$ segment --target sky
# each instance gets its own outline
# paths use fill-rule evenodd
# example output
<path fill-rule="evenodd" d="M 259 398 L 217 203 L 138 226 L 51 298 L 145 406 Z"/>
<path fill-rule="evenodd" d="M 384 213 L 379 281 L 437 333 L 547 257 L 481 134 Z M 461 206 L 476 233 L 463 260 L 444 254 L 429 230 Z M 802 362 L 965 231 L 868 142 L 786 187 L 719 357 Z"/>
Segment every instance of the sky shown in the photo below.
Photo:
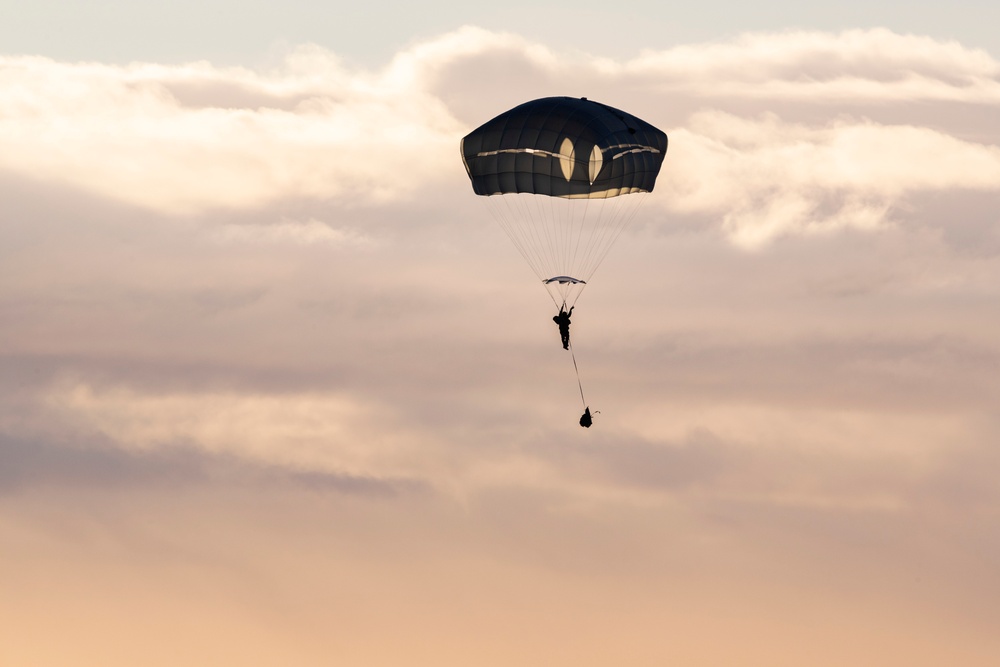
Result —
<path fill-rule="evenodd" d="M 992 667 L 1000 654 L 1000 490 L 994 478 L 1000 463 L 1000 51 L 997 3 L 849 3 L 793 8 L 712 1 L 696 6 L 525 3 L 512 5 L 268 3 L 209 0 L 164 4 L 0 2 L 0 292 L 0 664 L 39 666 L 521 665 L 747 667 Z M 570 356 L 561 349 L 549 297 L 471 188 L 459 156 L 460 137 L 512 105 L 549 95 L 586 96 L 626 110 L 666 131 L 671 143 L 656 186 L 577 302 L 571 335 L 595 426 L 577 426 L 582 407 Z"/>

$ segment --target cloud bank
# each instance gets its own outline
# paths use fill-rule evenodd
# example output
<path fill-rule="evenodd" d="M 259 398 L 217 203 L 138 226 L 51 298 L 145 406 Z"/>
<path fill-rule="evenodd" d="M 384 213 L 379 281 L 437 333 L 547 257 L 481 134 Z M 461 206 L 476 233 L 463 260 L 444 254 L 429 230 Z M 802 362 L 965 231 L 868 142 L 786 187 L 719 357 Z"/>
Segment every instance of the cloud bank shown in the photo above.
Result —
<path fill-rule="evenodd" d="M 753 247 L 781 235 L 851 227 L 870 228 L 891 221 L 890 211 L 914 193 L 963 189 L 996 192 L 1000 160 L 995 138 L 963 125 L 961 109 L 953 126 L 878 121 L 877 116 L 898 117 L 910 106 L 973 107 L 987 114 L 1000 103 L 1000 63 L 982 51 L 879 30 L 827 34 L 797 33 L 746 36 L 731 43 L 677 47 L 622 63 L 555 53 L 514 36 L 467 28 L 401 54 L 379 72 L 352 69 L 317 46 L 291 51 L 279 67 L 268 71 L 213 67 L 209 62 L 173 67 L 145 64 L 118 67 L 89 63 L 60 63 L 36 57 L 4 57 L 0 65 L 3 88 L 0 129 L 5 148 L 0 167 L 34 179 L 62 183 L 105 197 L 168 213 L 192 213 L 220 207 L 244 210 L 296 198 L 372 203 L 413 200 L 423 193 L 449 191 L 460 179 L 454 139 L 521 98 L 509 98 L 508 90 L 605 95 L 665 126 L 674 139 L 662 188 L 666 210 L 715 216 L 734 242 Z M 823 105 L 821 122 L 796 122 Z"/>
<path fill-rule="evenodd" d="M 0 57 L 0 494 L 4 571 L 23 575 L 2 585 L 20 603 L 0 621 L 26 630 L 9 651 L 15 661 L 38 663 L 38 629 L 55 622 L 109 664 L 150 664 L 145 646 L 164 646 L 159 663 L 326 663 L 332 655 L 346 664 L 511 664 L 527 649 L 548 664 L 609 664 L 634 645 L 633 664 L 777 664 L 845 665 L 887 656 L 885 665 L 990 664 L 997 651 L 996 492 L 987 472 L 996 463 L 1000 292 L 1000 61 L 959 44 L 880 30 L 767 34 L 646 52 L 630 62 L 556 51 L 514 35 L 469 27 L 408 47 L 380 70 L 359 69 L 316 45 L 292 49 L 275 68 L 78 63 L 23 56 Z M 561 349 L 544 294 L 469 189 L 458 153 L 459 137 L 510 105 L 550 94 L 588 96 L 629 110 L 667 131 L 671 145 L 656 190 L 590 285 L 574 317 L 574 345 L 588 399 L 601 413 L 589 432 L 575 425 L 581 406 L 570 359 Z M 163 602 L 144 626 L 135 621 L 139 581 Z M 186 596 L 196 594 L 219 636 L 201 640 Z M 119 645 L 90 618 L 107 619 L 130 641 Z M 65 664 L 68 656 L 52 646 L 47 663 Z M 790 626 L 801 627 L 801 645 L 785 640 Z M 193 641 L 166 641 L 164 626 Z"/>

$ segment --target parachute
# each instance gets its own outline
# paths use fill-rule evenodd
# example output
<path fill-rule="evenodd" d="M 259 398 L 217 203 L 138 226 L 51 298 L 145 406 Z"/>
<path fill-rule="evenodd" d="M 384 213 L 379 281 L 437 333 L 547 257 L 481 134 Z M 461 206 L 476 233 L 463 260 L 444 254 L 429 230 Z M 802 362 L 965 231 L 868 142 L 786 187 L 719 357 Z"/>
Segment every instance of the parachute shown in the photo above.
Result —
<path fill-rule="evenodd" d="M 585 98 L 551 97 L 526 102 L 495 117 L 461 139 L 461 154 L 475 193 L 486 198 L 488 208 L 558 306 L 573 306 L 618 237 L 632 220 L 645 195 L 652 191 L 667 149 L 667 134 L 633 115 Z"/>
<path fill-rule="evenodd" d="M 667 134 L 633 115 L 586 98 L 550 97 L 527 102 L 503 113 L 466 135 L 461 142 L 462 158 L 475 193 L 484 197 L 489 209 L 548 292 L 562 315 L 571 309 L 623 230 L 629 225 L 646 194 L 652 191 L 667 149 Z M 588 429 L 592 423 L 569 333 L 569 316 L 560 328 L 565 348 L 571 351 L 585 412 L 579 424 Z"/>

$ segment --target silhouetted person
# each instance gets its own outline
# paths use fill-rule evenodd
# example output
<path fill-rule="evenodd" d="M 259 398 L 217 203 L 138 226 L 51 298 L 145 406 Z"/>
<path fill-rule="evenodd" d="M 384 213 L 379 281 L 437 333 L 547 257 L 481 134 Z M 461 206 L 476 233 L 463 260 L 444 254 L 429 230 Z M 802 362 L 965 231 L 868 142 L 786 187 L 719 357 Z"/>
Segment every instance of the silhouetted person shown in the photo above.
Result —
<path fill-rule="evenodd" d="M 558 315 L 553 317 L 553 321 L 558 325 L 564 349 L 569 350 L 569 337 L 570 317 L 575 306 L 570 308 L 568 312 L 565 311 L 565 304 L 563 304 Z"/>
<path fill-rule="evenodd" d="M 592 424 L 592 416 L 588 406 L 585 410 L 584 414 L 580 418 L 579 422 L 581 426 L 586 428 L 590 428 Z"/>

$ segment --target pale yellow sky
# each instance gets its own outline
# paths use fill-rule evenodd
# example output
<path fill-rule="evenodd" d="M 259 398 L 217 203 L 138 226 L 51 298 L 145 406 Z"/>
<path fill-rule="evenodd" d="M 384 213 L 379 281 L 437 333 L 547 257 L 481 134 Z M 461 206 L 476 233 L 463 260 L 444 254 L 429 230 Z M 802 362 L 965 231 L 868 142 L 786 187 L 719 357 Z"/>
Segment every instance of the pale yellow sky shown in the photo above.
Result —
<path fill-rule="evenodd" d="M 358 67 L 315 45 L 293 49 L 274 67 L 77 62 L 11 54 L 0 57 L 0 572 L 0 663 L 20 666 L 533 665 L 992 667 L 1000 655 L 998 451 L 1000 246 L 1000 61 L 960 43 L 881 30 L 781 33 L 649 50 L 632 60 L 549 48 L 527 37 L 466 27 L 409 45 L 381 68 Z M 634 113 L 668 132 L 670 148 L 656 188 L 578 301 L 572 340 L 596 424 L 579 429 L 580 398 L 570 356 L 561 349 L 548 296 L 469 187 L 457 145 L 469 130 L 515 104 L 544 95 L 588 96 Z"/>

